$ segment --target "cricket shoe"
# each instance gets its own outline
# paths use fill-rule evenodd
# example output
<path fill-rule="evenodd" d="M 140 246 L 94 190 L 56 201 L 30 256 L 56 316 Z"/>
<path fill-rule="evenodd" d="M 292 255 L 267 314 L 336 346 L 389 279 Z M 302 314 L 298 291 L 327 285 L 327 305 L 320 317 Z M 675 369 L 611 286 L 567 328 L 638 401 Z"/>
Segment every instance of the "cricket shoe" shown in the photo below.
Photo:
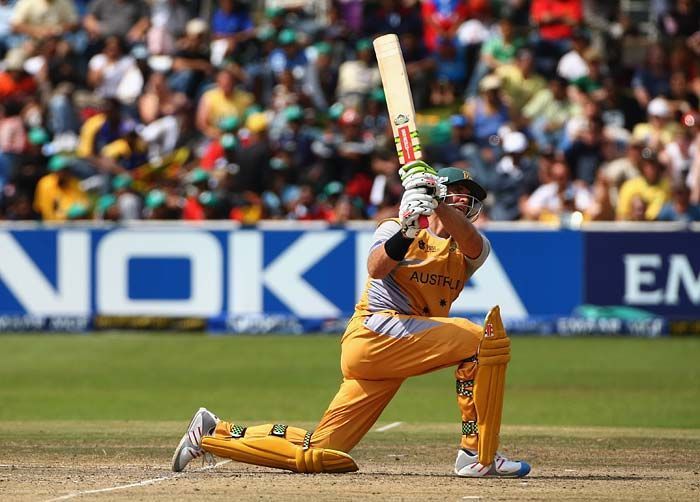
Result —
<path fill-rule="evenodd" d="M 206 435 L 212 435 L 217 424 L 220 421 L 218 417 L 205 408 L 201 407 L 194 415 L 190 423 L 186 432 L 180 441 L 174 453 L 172 460 L 172 470 L 176 472 L 181 472 L 191 460 L 208 455 L 201 447 L 202 437 Z"/>
<path fill-rule="evenodd" d="M 494 458 L 494 462 L 489 465 L 485 466 L 478 462 L 478 453 L 465 449 L 459 449 L 455 464 L 455 472 L 458 476 L 465 477 L 506 477 L 517 478 L 524 477 L 530 472 L 531 468 L 529 464 L 523 461 L 515 461 L 509 460 L 497 452 Z"/>

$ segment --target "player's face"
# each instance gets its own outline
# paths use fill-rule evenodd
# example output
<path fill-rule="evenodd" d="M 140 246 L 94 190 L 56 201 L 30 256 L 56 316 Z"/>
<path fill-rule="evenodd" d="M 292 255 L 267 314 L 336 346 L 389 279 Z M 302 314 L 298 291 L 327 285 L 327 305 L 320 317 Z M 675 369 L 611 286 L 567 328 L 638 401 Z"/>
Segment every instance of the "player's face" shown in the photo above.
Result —
<path fill-rule="evenodd" d="M 482 202 L 472 195 L 471 194 L 469 188 L 465 185 L 458 183 L 448 185 L 447 191 L 447 195 L 445 199 L 445 203 L 464 213 L 467 218 L 472 222 L 477 219 L 483 206 Z"/>

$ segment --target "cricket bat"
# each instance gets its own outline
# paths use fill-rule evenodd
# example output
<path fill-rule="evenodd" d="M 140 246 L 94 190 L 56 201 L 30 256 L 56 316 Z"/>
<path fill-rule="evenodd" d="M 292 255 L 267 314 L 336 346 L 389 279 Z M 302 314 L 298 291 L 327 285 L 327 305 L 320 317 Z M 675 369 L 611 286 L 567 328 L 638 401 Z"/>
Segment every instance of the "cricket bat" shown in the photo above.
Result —
<path fill-rule="evenodd" d="M 410 85 L 403 56 L 397 35 L 393 34 L 387 34 L 374 39 L 373 43 L 386 100 L 388 111 L 400 165 L 422 158 L 421 146 L 416 124 L 414 107 Z M 419 219 L 421 228 L 426 228 L 428 224 L 427 217 L 423 216 Z"/>

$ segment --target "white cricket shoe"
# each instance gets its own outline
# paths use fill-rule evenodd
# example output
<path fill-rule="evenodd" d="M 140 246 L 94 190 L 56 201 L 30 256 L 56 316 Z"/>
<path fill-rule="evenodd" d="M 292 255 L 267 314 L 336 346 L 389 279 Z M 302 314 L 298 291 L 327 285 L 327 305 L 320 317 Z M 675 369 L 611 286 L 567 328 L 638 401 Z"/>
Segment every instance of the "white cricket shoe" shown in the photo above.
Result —
<path fill-rule="evenodd" d="M 220 419 L 205 408 L 201 407 L 194 415 L 190 423 L 186 432 L 180 441 L 174 453 L 172 460 L 172 470 L 176 472 L 181 472 L 191 460 L 202 457 L 206 453 L 201 447 L 202 436 L 211 435 Z"/>
<path fill-rule="evenodd" d="M 469 450 L 461 449 L 458 452 L 454 470 L 457 475 L 463 477 L 510 477 L 517 478 L 524 477 L 530 472 L 531 468 L 529 464 L 523 461 L 512 461 L 497 453 L 492 464 L 485 466 L 478 462 L 478 454 Z"/>

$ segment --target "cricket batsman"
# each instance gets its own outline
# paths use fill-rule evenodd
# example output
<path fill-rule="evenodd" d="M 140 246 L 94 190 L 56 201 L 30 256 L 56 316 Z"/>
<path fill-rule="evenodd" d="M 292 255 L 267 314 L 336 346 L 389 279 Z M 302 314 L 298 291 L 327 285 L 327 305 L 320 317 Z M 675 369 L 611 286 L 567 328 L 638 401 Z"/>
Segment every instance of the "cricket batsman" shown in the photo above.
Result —
<path fill-rule="evenodd" d="M 527 462 L 509 460 L 497 452 L 504 395 L 506 365 L 510 359 L 510 341 L 504 330 L 498 306 L 488 313 L 483 327 L 464 319 L 448 317 L 450 307 L 468 280 L 485 261 L 490 251 L 490 242 L 472 225 L 479 215 L 486 192 L 466 171 L 450 166 L 437 172 L 423 161 L 414 161 L 402 167 L 400 173 L 405 190 L 400 207 L 399 218 L 382 221 L 376 229 L 367 264 L 369 275 L 363 294 L 341 340 L 341 366 L 343 382 L 316 429 L 312 431 L 282 424 L 270 424 L 247 427 L 243 424 L 224 421 L 203 407 L 197 411 L 174 453 L 171 468 L 179 473 L 190 461 L 207 453 L 241 462 L 305 473 L 335 473 L 356 471 L 358 467 L 349 453 L 371 428 L 406 378 L 448 367 L 455 367 L 457 402 L 462 414 L 461 441 L 454 468 L 456 475 L 466 477 L 523 477 L 531 471 Z M 428 228 L 420 227 L 427 216 Z"/>

